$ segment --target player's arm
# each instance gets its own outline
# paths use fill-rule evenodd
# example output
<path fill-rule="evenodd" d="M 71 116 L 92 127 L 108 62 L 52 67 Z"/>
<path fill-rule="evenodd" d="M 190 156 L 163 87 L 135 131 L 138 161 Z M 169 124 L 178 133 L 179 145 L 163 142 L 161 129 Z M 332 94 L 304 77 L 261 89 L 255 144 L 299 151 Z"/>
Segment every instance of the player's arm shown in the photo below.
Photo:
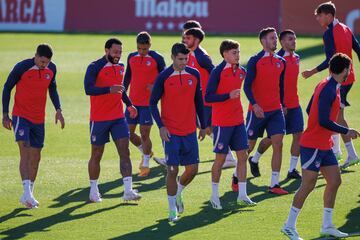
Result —
<path fill-rule="evenodd" d="M 286 61 L 282 59 L 281 61 L 283 62 L 284 66 L 284 68 L 280 76 L 280 83 L 279 81 L 280 87 L 279 85 L 280 89 L 280 98 L 281 104 L 283 108 L 287 108 L 286 107 L 284 103 L 284 86 L 286 66 Z"/>
<path fill-rule="evenodd" d="M 6 115 L 8 115 L 9 111 L 9 105 L 11 96 L 11 92 L 14 87 L 21 78 L 22 75 L 24 71 L 22 69 L 20 64 L 17 64 L 10 73 L 4 85 L 2 97 L 2 101 L 4 117 Z"/>
<path fill-rule="evenodd" d="M 306 111 L 309 116 L 310 114 L 311 108 L 313 101 L 314 95 L 312 95 L 310 100 L 307 106 Z"/>
<path fill-rule="evenodd" d="M 57 89 L 56 78 L 57 71 L 55 65 L 51 66 L 49 64 L 49 68 L 53 71 L 53 77 L 48 88 L 50 98 L 52 102 L 55 109 L 56 110 L 61 110 L 60 98 L 59 97 Z"/>
<path fill-rule="evenodd" d="M 208 55 L 204 54 L 195 55 L 197 60 L 197 61 L 202 68 L 206 69 L 209 74 L 211 74 L 211 73 L 214 68 L 214 66 L 211 59 Z"/>
<path fill-rule="evenodd" d="M 164 58 L 159 54 L 158 53 L 155 57 L 155 62 L 156 60 L 157 64 L 158 73 L 162 72 L 165 68 L 166 66 Z"/>
<path fill-rule="evenodd" d="M 197 77 L 196 75 L 197 80 L 195 96 L 194 100 L 196 109 L 196 112 L 199 119 L 201 129 L 205 129 L 206 128 L 205 124 L 204 115 L 204 106 L 202 94 L 200 78 L 200 76 L 197 72 Z"/>
<path fill-rule="evenodd" d="M 217 68 L 211 72 L 208 83 L 206 88 L 205 101 L 209 103 L 219 102 L 223 102 L 229 99 L 230 99 L 230 93 L 218 94 L 216 93 L 220 80 L 221 70 Z"/>
<path fill-rule="evenodd" d="M 320 64 L 316 67 L 310 70 L 305 70 L 302 74 L 302 76 L 306 79 L 319 72 L 320 72 L 329 67 L 329 61 L 335 52 L 335 45 L 333 36 L 332 29 L 330 29 L 325 32 L 323 37 L 324 47 L 326 59 Z"/>
<path fill-rule="evenodd" d="M 353 34 L 352 36 L 352 48 L 356 53 L 358 57 L 358 58 L 360 62 L 360 45 L 358 41 L 357 40 Z"/>
<path fill-rule="evenodd" d="M 327 87 L 325 87 L 321 92 L 319 96 L 318 105 L 318 118 L 320 126 L 321 126 L 331 131 L 342 134 L 347 134 L 349 129 L 345 127 L 338 124 L 330 119 L 330 115 L 333 102 L 336 100 L 336 92 Z"/>
<path fill-rule="evenodd" d="M 159 75 L 155 81 L 153 90 L 151 94 L 149 107 L 152 115 L 159 129 L 163 127 L 164 127 L 164 125 L 161 119 L 159 110 L 157 105 L 162 96 L 164 92 L 164 86 L 165 78 L 161 75 Z"/>
<path fill-rule="evenodd" d="M 250 58 L 250 59 L 247 65 L 247 72 L 244 83 L 244 91 L 249 101 L 252 105 L 256 105 L 256 101 L 252 91 L 252 84 L 256 76 L 256 62 L 254 58 Z"/>
<path fill-rule="evenodd" d="M 130 64 L 130 59 L 132 55 L 133 54 L 129 54 L 128 58 L 127 59 L 127 65 L 125 74 L 123 82 L 123 84 L 125 88 L 125 92 L 127 91 L 131 81 L 131 74 L 132 76 Z"/>
<path fill-rule="evenodd" d="M 204 139 L 206 135 L 206 127 L 204 115 L 204 106 L 202 92 L 201 88 L 200 75 L 201 74 L 197 73 L 197 82 L 196 89 L 195 98 L 194 98 L 197 116 L 200 123 L 200 129 L 198 138 L 200 141 L 204 140 Z"/>
<path fill-rule="evenodd" d="M 65 120 L 62 114 L 60 100 L 57 89 L 56 80 L 56 72 L 57 74 L 56 66 L 50 62 L 49 67 L 53 72 L 53 78 L 52 78 L 48 88 L 50 98 L 56 111 L 55 118 L 55 123 L 56 125 L 59 120 L 62 130 L 65 126 Z"/>
<path fill-rule="evenodd" d="M 93 63 L 88 66 L 85 76 L 84 82 L 84 86 L 86 94 L 87 95 L 94 96 L 107 94 L 111 92 L 111 87 L 95 87 L 97 75 L 99 71 L 94 63 Z"/>

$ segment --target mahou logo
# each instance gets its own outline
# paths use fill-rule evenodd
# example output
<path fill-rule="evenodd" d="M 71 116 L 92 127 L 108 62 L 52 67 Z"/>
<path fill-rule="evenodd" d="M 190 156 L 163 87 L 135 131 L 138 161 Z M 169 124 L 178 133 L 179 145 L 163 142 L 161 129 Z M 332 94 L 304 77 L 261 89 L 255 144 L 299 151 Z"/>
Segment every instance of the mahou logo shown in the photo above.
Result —
<path fill-rule="evenodd" d="M 191 17 L 195 17 L 199 18 L 204 17 L 204 18 L 209 16 L 208 7 L 208 1 L 188 1 L 166 0 L 162 1 L 152 0 L 135 0 L 135 17 L 165 17 L 178 18 L 185 17 L 189 18 Z"/>

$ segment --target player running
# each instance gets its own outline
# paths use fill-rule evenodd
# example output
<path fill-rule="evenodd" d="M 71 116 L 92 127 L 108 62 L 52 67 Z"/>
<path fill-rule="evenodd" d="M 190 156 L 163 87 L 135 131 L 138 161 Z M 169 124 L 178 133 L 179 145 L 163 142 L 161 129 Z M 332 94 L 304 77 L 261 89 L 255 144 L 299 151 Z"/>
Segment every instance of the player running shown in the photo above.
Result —
<path fill-rule="evenodd" d="M 322 27 L 326 29 L 323 36 L 326 59 L 319 65 L 313 69 L 304 71 L 302 74 L 304 78 L 308 78 L 315 74 L 328 68 L 330 58 L 336 53 L 343 53 L 347 55 L 352 59 L 352 49 L 355 51 L 360 61 L 360 45 L 353 34 L 350 28 L 339 21 L 335 16 L 336 12 L 335 5 L 331 2 L 325 2 L 318 6 L 315 11 L 316 19 Z M 350 91 L 355 80 L 355 75 L 352 64 L 351 64 L 349 77 L 347 81 L 342 83 L 340 88 L 341 100 L 341 108 L 337 122 L 346 127 L 348 126 L 344 114 L 345 107 L 350 106 L 349 102 L 347 100 L 347 96 Z M 344 169 L 351 166 L 359 163 L 360 161 L 350 137 L 343 134 L 341 136 L 345 144 L 348 155 L 347 159 L 341 167 Z M 339 134 L 334 134 L 333 139 L 334 143 L 333 150 L 339 161 L 341 160 L 340 139 Z"/>
<path fill-rule="evenodd" d="M 331 148 L 332 144 L 331 135 L 335 132 L 343 134 L 350 138 L 355 139 L 360 136 L 359 132 L 336 123 L 337 116 L 340 110 L 340 87 L 347 79 L 351 70 L 351 60 L 347 55 L 340 53 L 336 53 L 331 59 L 329 63 L 330 69 L 330 76 L 319 83 L 316 88 L 307 110 L 309 114 L 308 125 L 301 139 L 300 145 L 302 172 L 302 182 L 300 187 L 296 193 L 289 213 L 287 221 L 281 231 L 292 240 L 297 240 L 301 239 L 296 229 L 296 224 L 297 218 L 304 203 L 309 194 L 314 190 L 320 170 L 326 181 L 326 187 L 324 193 L 324 204 L 323 221 L 321 229 L 321 235 L 328 237 L 330 236 L 338 238 L 346 237 L 349 235 L 336 229 L 332 222 L 332 217 L 337 191 L 341 183 L 341 177 L 337 160 Z"/>

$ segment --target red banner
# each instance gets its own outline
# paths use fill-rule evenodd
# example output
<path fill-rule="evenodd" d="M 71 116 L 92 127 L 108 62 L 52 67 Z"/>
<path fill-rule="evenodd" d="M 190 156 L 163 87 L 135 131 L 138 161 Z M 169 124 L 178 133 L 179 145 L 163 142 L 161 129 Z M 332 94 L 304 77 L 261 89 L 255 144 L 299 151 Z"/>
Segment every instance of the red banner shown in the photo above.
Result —
<path fill-rule="evenodd" d="M 133 32 L 144 30 L 155 32 L 178 32 L 181 28 L 184 21 L 191 19 L 198 20 L 207 32 L 222 33 L 252 33 L 257 32 L 265 26 L 279 27 L 280 4 L 280 0 L 259 0 L 250 2 L 243 0 L 179 0 L 104 0 L 102 1 L 92 0 L 67 1 L 67 16 L 65 26 L 66 31 L 99 31 L 104 32 L 108 31 Z"/>

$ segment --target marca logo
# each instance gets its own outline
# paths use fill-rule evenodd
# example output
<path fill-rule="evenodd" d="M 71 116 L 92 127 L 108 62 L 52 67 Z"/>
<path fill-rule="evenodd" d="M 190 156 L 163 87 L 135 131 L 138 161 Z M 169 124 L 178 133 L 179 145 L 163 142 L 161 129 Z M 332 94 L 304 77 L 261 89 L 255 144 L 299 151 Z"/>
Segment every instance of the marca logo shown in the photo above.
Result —
<path fill-rule="evenodd" d="M 66 6 L 66 0 L 0 0 L 0 31 L 6 30 L 15 31 L 13 30 L 30 31 L 63 31 L 64 29 Z"/>
<path fill-rule="evenodd" d="M 0 22 L 8 22 L 14 23 L 18 22 L 25 23 L 44 23 L 46 20 L 45 15 L 44 4 L 44 0 L 37 0 L 33 1 L 25 0 L 8 0 L 6 1 L 0 0 Z"/>
<path fill-rule="evenodd" d="M 135 0 L 135 17 L 175 17 L 179 18 L 184 17 L 209 17 L 208 8 L 208 1 L 185 1 L 169 0 L 161 1 L 157 2 L 157 0 Z"/>

